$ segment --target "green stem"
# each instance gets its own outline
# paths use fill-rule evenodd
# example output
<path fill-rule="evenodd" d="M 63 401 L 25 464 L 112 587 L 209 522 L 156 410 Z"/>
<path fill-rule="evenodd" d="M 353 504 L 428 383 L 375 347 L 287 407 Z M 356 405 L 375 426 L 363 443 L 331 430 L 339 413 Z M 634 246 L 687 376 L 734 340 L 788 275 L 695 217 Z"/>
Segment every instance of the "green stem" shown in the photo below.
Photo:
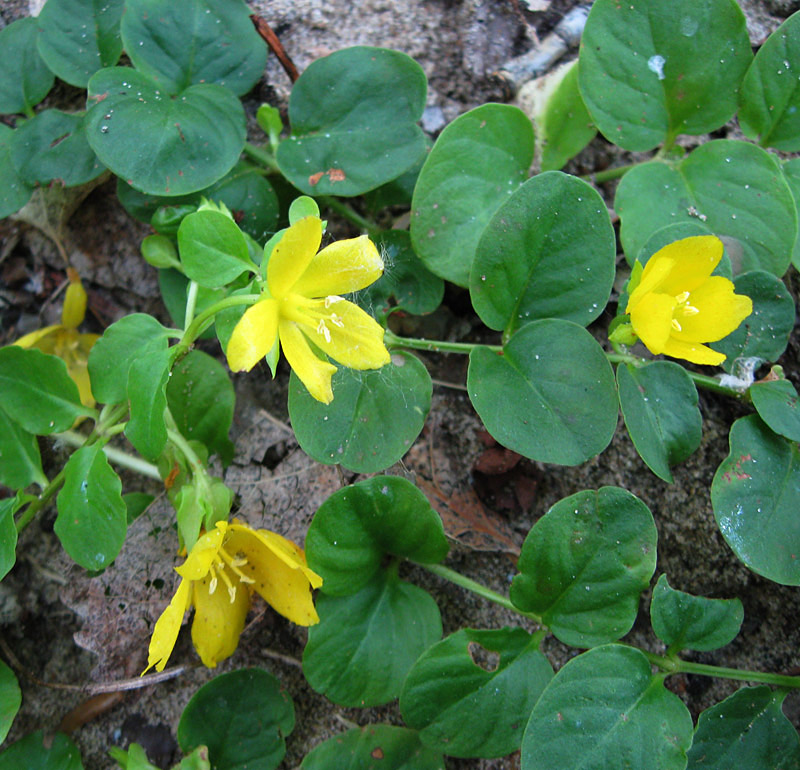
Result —
<path fill-rule="evenodd" d="M 161 481 L 161 477 L 156 467 L 140 458 L 132 456 L 122 451 L 112 447 L 104 446 L 103 451 L 111 462 L 150 478 Z M 86 442 L 87 437 L 74 431 L 69 430 L 52 436 L 57 440 L 74 447 L 82 447 Z"/>
<path fill-rule="evenodd" d="M 486 599 L 515 612 L 536 622 L 541 624 L 541 618 L 533 613 L 521 611 L 508 598 L 445 566 L 436 564 L 417 564 L 421 567 L 441 577 Z"/>
<path fill-rule="evenodd" d="M 226 297 L 210 306 L 199 313 L 188 326 L 176 346 L 176 360 L 187 351 L 208 325 L 217 313 L 229 308 L 244 305 L 252 305 L 260 299 L 260 294 L 246 294 Z"/>
<path fill-rule="evenodd" d="M 275 171 L 280 172 L 277 162 L 273 154 L 264 148 L 247 143 L 245 143 L 243 150 L 246 155 L 272 170 Z"/>
<path fill-rule="evenodd" d="M 322 205 L 334 211 L 360 228 L 364 230 L 372 237 L 382 231 L 375 223 L 356 212 L 351 206 L 331 196 L 318 196 L 317 199 Z"/>
<path fill-rule="evenodd" d="M 717 378 L 701 374 L 685 369 L 689 376 L 696 385 L 705 389 L 739 399 L 743 397 L 743 393 L 733 388 L 721 384 Z M 638 367 L 652 362 L 647 359 L 642 358 L 625 353 L 612 352 L 607 352 L 606 355 L 610 363 L 628 363 Z"/>
<path fill-rule="evenodd" d="M 194 474 L 205 474 L 205 468 L 198 456 L 184 437 L 180 433 L 177 429 L 167 428 L 167 435 L 172 444 L 178 448 L 183 454 L 189 464 L 192 468 Z M 168 422 L 174 422 L 173 420 L 168 420 Z"/>
<path fill-rule="evenodd" d="M 598 184 L 616 179 L 621 177 L 629 171 L 641 164 L 639 163 L 632 163 L 592 174 L 579 177 L 585 181 Z"/>
<path fill-rule="evenodd" d="M 47 506 L 52 498 L 59 490 L 63 484 L 65 479 L 65 471 L 63 467 L 60 472 L 54 477 L 36 499 L 31 502 L 15 521 L 15 526 L 19 534 L 33 519 L 39 512 Z"/>
<path fill-rule="evenodd" d="M 502 351 L 502 346 L 494 345 L 481 345 L 477 343 L 461 343 L 437 340 L 429 340 L 417 338 L 401 337 L 387 329 L 384 336 L 384 343 L 389 348 L 407 348 L 440 353 L 448 353 L 469 354 L 477 347 L 487 348 L 496 352 Z"/>
<path fill-rule="evenodd" d="M 189 327 L 194 317 L 199 287 L 196 281 L 191 280 L 188 287 L 186 305 L 185 311 L 184 328 Z"/>

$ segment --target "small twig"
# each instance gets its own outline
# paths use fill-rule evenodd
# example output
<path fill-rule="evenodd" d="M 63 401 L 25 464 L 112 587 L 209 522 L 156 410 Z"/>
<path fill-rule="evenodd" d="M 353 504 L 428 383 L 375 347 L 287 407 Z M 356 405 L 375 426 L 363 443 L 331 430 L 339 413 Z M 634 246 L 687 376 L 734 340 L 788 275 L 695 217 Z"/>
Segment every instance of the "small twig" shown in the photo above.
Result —
<path fill-rule="evenodd" d="M 268 648 L 262 648 L 261 653 L 267 657 L 284 663 L 291 666 L 302 669 L 302 662 L 294 657 L 284 654 Z"/>
<path fill-rule="evenodd" d="M 265 409 L 259 407 L 258 412 L 259 416 L 263 417 L 274 425 L 293 437 L 294 437 L 294 432 L 287 424 L 272 415 Z"/>
<path fill-rule="evenodd" d="M 468 389 L 465 384 L 455 383 L 445 381 L 431 378 L 431 382 L 436 385 L 449 388 L 458 390 L 467 391 Z"/>
<path fill-rule="evenodd" d="M 298 72 L 292 60 L 286 52 L 279 39 L 268 23 L 261 17 L 253 13 L 250 17 L 258 33 L 277 57 L 292 83 L 296 82 L 299 76 Z"/>

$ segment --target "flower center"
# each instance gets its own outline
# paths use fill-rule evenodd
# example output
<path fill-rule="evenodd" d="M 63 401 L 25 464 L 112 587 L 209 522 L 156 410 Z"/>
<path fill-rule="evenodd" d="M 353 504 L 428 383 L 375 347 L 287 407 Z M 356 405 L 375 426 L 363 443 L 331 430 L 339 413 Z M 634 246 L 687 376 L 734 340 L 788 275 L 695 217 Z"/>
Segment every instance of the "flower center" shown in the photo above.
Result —
<path fill-rule="evenodd" d="M 690 292 L 685 291 L 675 296 L 676 303 L 678 303 L 673 312 L 673 317 L 671 323 L 673 329 L 678 332 L 682 331 L 682 327 L 676 316 L 684 317 L 698 314 L 699 310 L 695 307 L 689 304 Z"/>
<path fill-rule="evenodd" d="M 312 299 L 296 294 L 289 294 L 281 303 L 280 313 L 282 318 L 295 322 L 314 332 L 327 343 L 331 343 L 331 326 L 343 328 L 344 324 L 343 318 L 330 308 L 337 303 L 345 301 L 343 297 L 331 294 L 323 299 Z"/>
<path fill-rule="evenodd" d="M 209 595 L 213 595 L 216 590 L 219 577 L 225 583 L 229 595 L 230 603 L 234 603 L 236 595 L 236 587 L 228 574 L 229 569 L 237 579 L 239 583 L 250 584 L 256 582 L 239 569 L 248 564 L 247 559 L 241 554 L 232 557 L 221 545 L 213 562 L 209 569 L 211 576 L 209 587 Z"/>

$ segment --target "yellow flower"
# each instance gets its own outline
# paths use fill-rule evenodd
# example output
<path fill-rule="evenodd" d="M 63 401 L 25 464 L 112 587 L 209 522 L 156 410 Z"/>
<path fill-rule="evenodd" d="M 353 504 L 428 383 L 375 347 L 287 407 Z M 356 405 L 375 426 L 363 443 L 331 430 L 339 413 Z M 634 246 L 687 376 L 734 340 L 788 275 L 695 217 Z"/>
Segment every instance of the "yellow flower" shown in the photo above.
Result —
<path fill-rule="evenodd" d="M 636 284 L 636 267 L 631 282 L 633 286 L 626 309 L 634 331 L 651 352 L 684 359 L 697 364 L 719 365 L 726 356 L 701 343 L 720 340 L 735 330 L 752 311 L 752 302 L 749 297 L 735 294 L 733 283 L 724 277 L 711 275 L 723 255 L 723 243 L 716 236 L 696 236 L 680 240 L 663 247 L 649 259 Z"/>
<path fill-rule="evenodd" d="M 195 615 L 192 625 L 192 640 L 205 666 L 212 668 L 235 651 L 250 605 L 252 591 L 257 592 L 279 613 L 299 625 L 313 625 L 319 621 L 312 599 L 311 590 L 322 585 L 322 579 L 307 566 L 303 550 L 278 534 L 263 529 L 255 530 L 242 523 L 221 521 L 198 539 L 184 562 L 175 570 L 182 578 L 170 603 L 156 622 L 149 647 L 147 672 L 153 666 L 159 671 L 163 670 L 174 647 L 186 611 L 194 605 Z"/>
<path fill-rule="evenodd" d="M 272 251 L 267 267 L 267 288 L 262 298 L 246 311 L 234 329 L 226 350 L 229 366 L 234 371 L 248 371 L 272 350 L 278 340 L 288 362 L 313 397 L 327 404 L 333 399 L 330 379 L 337 368 L 317 354 L 309 343 L 344 366 L 359 370 L 380 368 L 391 360 L 383 341 L 384 329 L 363 310 L 340 296 L 367 287 L 382 275 L 383 263 L 375 246 L 367 236 L 334 242 L 318 253 L 322 235 L 322 222 L 317 216 L 307 216 L 289 227 Z"/>
<path fill-rule="evenodd" d="M 96 403 L 91 391 L 87 364 L 89 352 L 100 335 L 95 334 L 81 334 L 76 330 L 84 319 L 87 302 L 87 296 L 77 272 L 69 267 L 67 271 L 70 282 L 66 290 L 62 313 L 62 323 L 43 328 L 22 337 L 12 344 L 24 348 L 36 348 L 45 353 L 55 355 L 65 361 L 69 375 L 76 382 L 83 406 L 92 407 Z"/>

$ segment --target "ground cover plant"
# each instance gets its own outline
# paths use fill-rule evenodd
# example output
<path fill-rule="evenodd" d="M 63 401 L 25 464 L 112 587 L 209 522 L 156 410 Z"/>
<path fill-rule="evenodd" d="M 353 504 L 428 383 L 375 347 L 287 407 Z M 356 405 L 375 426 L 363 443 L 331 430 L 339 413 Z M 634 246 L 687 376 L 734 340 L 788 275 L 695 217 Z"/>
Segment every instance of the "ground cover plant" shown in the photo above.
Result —
<path fill-rule="evenodd" d="M 266 103 L 254 115 L 262 133 L 249 141 L 241 98 L 261 76 L 268 51 L 243 4 L 206 0 L 91 3 L 48 0 L 39 17 L 15 22 L 0 33 L 0 60 L 9 75 L 0 87 L 0 110 L 13 118 L 0 127 L 0 216 L 11 216 L 47 197 L 113 174 L 122 206 L 154 229 L 141 245 L 142 257 L 156 267 L 171 326 L 144 312 L 124 316 L 98 335 L 80 332 L 87 296 L 77 270 L 67 269 L 61 322 L 26 334 L 0 350 L 0 480 L 12 493 L 0 502 L 2 574 L 16 564 L 18 533 L 55 504 L 55 533 L 74 564 L 90 573 L 112 572 L 130 527 L 153 499 L 122 484 L 119 468 L 160 480 L 174 509 L 174 524 L 154 534 L 181 555 L 152 633 L 141 683 L 166 673 L 189 608 L 192 644 L 205 667 L 233 660 L 256 592 L 289 622 L 309 627 L 301 668 L 309 686 L 342 707 L 371 707 L 398 700 L 402 723 L 355 727 L 309 751 L 301 767 L 445 767 L 446 758 L 496 758 L 520 751 L 520 767 L 710 767 L 789 768 L 800 767 L 800 741 L 781 705 L 800 677 L 710 665 L 689 658 L 731 644 L 745 619 L 741 601 L 689 595 L 655 573 L 658 535 L 648 503 L 619 486 L 574 490 L 537 519 L 522 547 L 507 597 L 444 565 L 450 545 L 429 497 L 408 477 L 386 474 L 421 434 L 431 406 L 432 380 L 418 353 L 468 355 L 467 396 L 494 442 L 550 467 L 589 464 L 624 429 L 650 472 L 667 482 L 701 444 L 698 387 L 742 406 L 730 433 L 730 451 L 706 492 L 731 556 L 775 584 L 799 586 L 800 421 L 795 387 L 776 363 L 792 340 L 796 309 L 783 277 L 800 266 L 797 217 L 800 135 L 800 16 L 791 16 L 753 55 L 742 12 L 732 0 L 621 3 L 595 0 L 579 52 L 535 122 L 514 106 L 487 103 L 454 119 L 430 146 L 418 124 L 425 104 L 426 76 L 408 55 L 376 47 L 347 48 L 316 60 L 294 82 L 286 122 Z M 296 441 L 313 460 L 364 477 L 329 496 L 316 511 L 303 545 L 239 518 L 235 491 L 221 477 L 235 455 L 229 432 L 236 408 L 230 372 L 276 370 L 282 356 L 291 367 L 287 407 Z M 186 706 L 177 729 L 182 768 L 278 767 L 295 724 L 292 698 L 264 668 L 234 668 L 204 684 Z M 441 612 L 430 592 L 408 580 L 407 562 L 519 614 L 519 626 L 459 629 L 442 638 Z M 472 342 L 407 336 L 401 320 L 435 311 L 447 284 L 462 289 L 481 325 Z M 82 767 L 71 738 L 32 733 L 0 753 L 3 767 Z M 731 679 L 744 685 L 693 721 L 684 701 L 664 684 L 681 673 Z M 560 170 L 596 133 L 644 159 L 582 179 Z M 85 112 L 37 109 L 57 77 L 87 91 Z M 21 701 L 13 668 L 1 664 L 2 734 L 9 732 Z M 625 641 L 650 590 L 649 619 L 661 652 Z M 108 747 L 121 768 L 155 768 L 139 744 Z M 686 152 L 680 140 L 715 131 L 736 116 L 744 139 L 711 139 Z M 557 672 L 544 651 L 551 636 L 576 652 Z M 60 468 L 41 460 L 48 438 L 73 449 Z M 620 177 L 614 201 L 618 231 L 596 184 Z M 333 217 L 353 223 L 363 234 L 339 239 L 326 232 Z M 385 228 L 386 212 L 408 211 L 407 228 Z"/>

